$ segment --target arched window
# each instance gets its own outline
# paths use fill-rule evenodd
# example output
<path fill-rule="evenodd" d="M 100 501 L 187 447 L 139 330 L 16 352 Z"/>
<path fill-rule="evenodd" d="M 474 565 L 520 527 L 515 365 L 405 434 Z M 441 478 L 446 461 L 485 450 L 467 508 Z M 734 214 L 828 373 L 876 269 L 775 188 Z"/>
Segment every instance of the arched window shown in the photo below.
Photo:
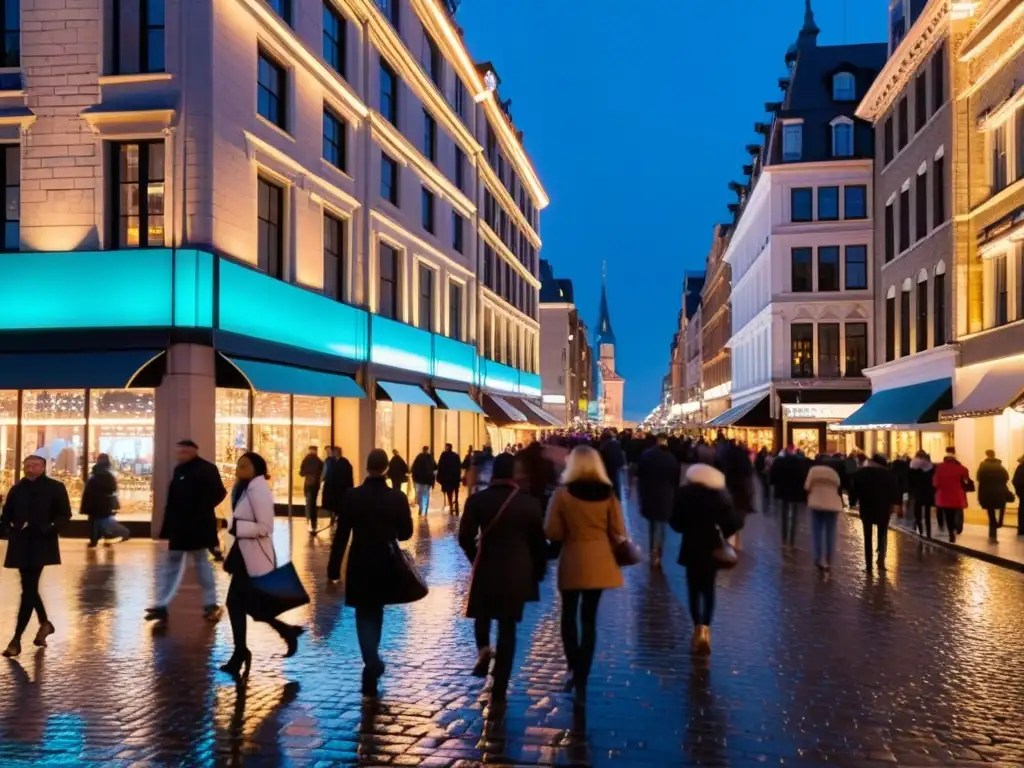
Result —
<path fill-rule="evenodd" d="M 856 100 L 856 86 L 853 74 L 846 72 L 839 72 L 833 76 L 833 100 L 839 102 L 852 102 Z"/>
<path fill-rule="evenodd" d="M 905 357 L 911 353 L 911 293 L 913 284 L 911 278 L 906 278 L 903 283 L 901 292 L 899 314 L 900 312 L 900 336 L 900 350 L 899 348 L 900 357 Z"/>
<path fill-rule="evenodd" d="M 896 335 L 895 331 L 896 309 L 896 291 L 895 286 L 890 286 L 886 294 L 885 317 L 885 354 L 887 362 L 895 359 L 895 346 Z"/>
<path fill-rule="evenodd" d="M 947 343 L 946 302 L 946 264 L 941 260 L 935 267 L 932 291 L 933 344 L 938 347 Z"/>
<path fill-rule="evenodd" d="M 846 117 L 837 117 L 831 122 L 832 132 L 832 155 L 837 158 L 846 157 L 852 157 L 854 153 L 854 128 L 853 121 Z"/>

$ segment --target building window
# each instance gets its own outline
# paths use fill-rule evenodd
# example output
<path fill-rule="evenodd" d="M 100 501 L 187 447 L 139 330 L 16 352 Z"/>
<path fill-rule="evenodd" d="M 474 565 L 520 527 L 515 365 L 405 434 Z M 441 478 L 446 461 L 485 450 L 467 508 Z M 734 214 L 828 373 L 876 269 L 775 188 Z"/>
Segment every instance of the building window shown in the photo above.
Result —
<path fill-rule="evenodd" d="M 927 280 L 922 280 L 917 284 L 916 343 L 916 350 L 920 352 L 928 349 L 928 284 Z"/>
<path fill-rule="evenodd" d="M 458 340 L 462 340 L 463 336 L 462 331 L 462 297 L 463 289 L 461 284 L 454 282 L 449 282 L 448 295 L 448 337 Z"/>
<path fill-rule="evenodd" d="M 845 362 L 845 376 L 850 377 L 862 376 L 864 370 L 868 365 L 868 354 L 867 323 L 847 323 L 845 327 L 846 339 Z"/>
<path fill-rule="evenodd" d="M 856 100 L 856 88 L 854 75 L 848 72 L 840 72 L 833 76 L 833 100 L 839 102 L 852 102 Z"/>
<path fill-rule="evenodd" d="M 279 279 L 284 279 L 283 234 L 284 205 L 282 188 L 260 176 L 258 180 L 258 265 L 268 274 Z"/>
<path fill-rule="evenodd" d="M 838 323 L 820 323 L 817 325 L 818 335 L 818 377 L 840 377 L 840 327 Z"/>
<path fill-rule="evenodd" d="M 887 263 L 893 260 L 895 256 L 895 237 L 894 202 L 890 202 L 886 205 L 885 212 L 885 226 L 884 233 L 885 255 L 885 262 Z"/>
<path fill-rule="evenodd" d="M 430 161 L 436 164 L 437 148 L 437 123 L 427 110 L 423 109 L 424 122 L 423 145 L 423 153 Z"/>
<path fill-rule="evenodd" d="M 493 323 L 492 312 L 489 308 L 485 308 L 484 313 L 483 344 L 483 353 L 484 357 L 492 360 L 494 359 L 492 339 L 493 335 Z"/>
<path fill-rule="evenodd" d="M 323 113 L 323 156 L 329 163 L 342 171 L 346 171 L 346 136 L 347 124 L 331 110 L 325 106 Z"/>
<path fill-rule="evenodd" d="M 818 251 L 818 291 L 838 291 L 840 286 L 839 273 L 839 258 L 840 250 L 838 246 L 819 246 Z"/>
<path fill-rule="evenodd" d="M 792 267 L 792 292 L 810 292 L 813 290 L 812 279 L 812 249 L 808 247 L 801 247 L 799 248 L 793 248 L 791 253 Z"/>
<path fill-rule="evenodd" d="M 20 250 L 20 145 L 4 145 L 0 150 L 0 162 L 2 166 L 0 172 L 4 181 L 4 216 L 3 251 L 11 252 Z M 161 245 L 162 243 L 162 223 L 161 225 Z"/>
<path fill-rule="evenodd" d="M 935 346 L 943 345 L 947 342 L 946 335 L 945 310 L 945 274 L 937 272 L 934 277 L 933 294 L 933 307 L 932 305 L 934 330 L 933 334 Z"/>
<path fill-rule="evenodd" d="M 899 249 L 900 253 L 906 251 L 910 246 L 910 192 L 908 188 L 901 191 L 899 202 Z"/>
<path fill-rule="evenodd" d="M 424 230 L 433 234 L 435 230 L 435 196 L 428 190 L 423 187 L 421 195 L 421 222 Z"/>
<path fill-rule="evenodd" d="M 457 212 L 453 210 L 453 217 L 452 221 L 453 225 L 452 244 L 454 250 L 459 253 L 464 253 L 464 218 Z"/>
<path fill-rule="evenodd" d="M 886 362 L 893 361 L 895 357 L 895 293 L 886 298 L 886 321 L 885 334 Z"/>
<path fill-rule="evenodd" d="M 258 114 L 273 124 L 286 130 L 287 116 L 287 77 L 285 69 L 261 49 L 258 54 L 258 83 L 257 106 Z"/>
<path fill-rule="evenodd" d="M 462 192 L 465 181 L 465 155 L 460 147 L 455 146 L 454 157 L 454 182 L 456 187 Z"/>
<path fill-rule="evenodd" d="M 399 202 L 398 190 L 399 172 L 398 162 L 383 152 L 381 154 L 381 197 L 386 200 L 397 206 Z"/>
<path fill-rule="evenodd" d="M 844 187 L 844 219 L 867 219 L 867 204 L 866 185 L 848 185 Z"/>
<path fill-rule="evenodd" d="M 164 218 L 165 146 L 163 141 L 113 144 L 114 195 L 113 209 L 117 211 L 116 221 L 117 231 L 113 239 L 119 248 L 160 247 L 165 246 Z M 9 248 L 17 231 L 20 204 L 12 206 L 11 178 L 20 173 L 19 151 L 17 145 L 5 148 L 5 179 L 7 199 L 5 203 L 5 248 Z"/>
<path fill-rule="evenodd" d="M 927 120 L 927 83 L 926 70 L 922 70 L 915 79 L 915 133 L 919 132 L 924 126 Z"/>
<path fill-rule="evenodd" d="M 845 249 L 845 290 L 867 290 L 867 245 L 847 245 Z"/>
<path fill-rule="evenodd" d="M 1007 186 L 1008 159 L 1007 154 L 1007 124 L 1003 123 L 995 128 L 990 133 L 990 142 L 991 154 L 990 158 L 991 166 L 991 180 L 992 194 L 999 192 Z"/>
<path fill-rule="evenodd" d="M 931 74 L 933 87 L 932 108 L 934 114 L 941 107 L 945 100 L 944 88 L 945 72 L 945 52 L 944 43 L 940 43 L 933 56 L 931 64 Z"/>
<path fill-rule="evenodd" d="M 818 213 L 817 217 L 819 221 L 833 221 L 839 219 L 839 187 L 835 186 L 824 186 L 818 188 Z"/>
<path fill-rule="evenodd" d="M 494 290 L 494 277 L 495 273 L 494 264 L 494 251 L 490 245 L 485 245 L 484 252 L 484 285 L 489 289 Z"/>
<path fill-rule="evenodd" d="M 940 157 L 934 161 L 933 170 L 933 227 L 937 227 L 945 221 L 944 200 L 945 195 L 944 166 L 944 157 Z"/>
<path fill-rule="evenodd" d="M 853 123 L 845 120 L 841 120 L 832 124 L 832 147 L 833 157 L 842 158 L 854 156 L 854 127 Z"/>
<path fill-rule="evenodd" d="M 324 216 L 324 289 L 326 294 L 340 301 L 345 301 L 345 261 L 344 256 L 346 243 L 345 232 L 345 224 L 343 220 L 325 211 Z"/>
<path fill-rule="evenodd" d="M 907 97 L 905 96 L 899 100 L 897 107 L 897 134 L 898 144 L 897 142 L 898 151 L 902 151 L 908 143 L 909 128 L 908 123 L 908 108 Z"/>
<path fill-rule="evenodd" d="M 291 5 L 290 0 L 266 0 L 267 4 L 274 10 L 277 15 L 287 23 L 291 24 Z"/>
<path fill-rule="evenodd" d="M 901 291 L 900 304 L 900 357 L 904 357 L 909 355 L 911 351 L 911 292 L 908 286 Z"/>
<path fill-rule="evenodd" d="M 809 187 L 791 189 L 791 222 L 808 222 L 813 220 L 813 189 Z"/>
<path fill-rule="evenodd" d="M 419 286 L 418 317 L 418 327 L 424 330 L 434 332 L 434 283 L 435 275 L 433 269 L 420 264 L 418 279 Z"/>
<path fill-rule="evenodd" d="M 390 22 L 397 32 L 399 29 L 399 4 L 400 0 L 376 0 L 376 4 L 383 14 Z"/>
<path fill-rule="evenodd" d="M 916 180 L 915 199 L 915 240 L 921 240 L 928 232 L 927 172 L 918 175 Z"/>
<path fill-rule="evenodd" d="M 398 250 L 382 242 L 379 247 L 378 307 L 377 312 L 380 316 L 395 320 L 399 320 L 399 278 L 400 270 Z"/>
<path fill-rule="evenodd" d="M 164 0 L 136 0 L 130 3 L 125 0 L 111 0 L 112 54 L 111 69 L 116 74 L 151 73 L 165 71 L 165 15 Z M 20 32 L 19 27 L 20 3 L 16 0 L 4 2 L 1 17 L 4 25 L 0 54 L 0 67 L 15 67 L 19 65 L 20 49 Z"/>
<path fill-rule="evenodd" d="M 344 77 L 346 69 L 346 25 L 344 17 L 337 11 L 330 0 L 324 0 L 322 18 L 323 22 L 322 45 L 324 59 L 334 70 Z"/>
<path fill-rule="evenodd" d="M 424 33 L 427 62 L 427 69 L 431 79 L 438 89 L 443 89 L 443 59 L 437 45 L 429 34 Z"/>
<path fill-rule="evenodd" d="M 0 18 L 3 24 L 3 32 L 0 42 L 1 47 L 0 54 L 0 67 L 20 67 L 20 0 L 5 0 Z M 162 24 L 162 0 L 158 0 L 161 11 L 161 26 Z"/>
<path fill-rule="evenodd" d="M 467 91 L 465 85 L 457 75 L 455 80 L 454 101 L 454 108 L 456 112 L 461 118 L 465 119 L 465 107 L 467 99 Z"/>
<path fill-rule="evenodd" d="M 798 123 L 789 123 L 783 125 L 783 158 L 784 162 L 800 161 L 802 154 L 802 124 Z"/>
<path fill-rule="evenodd" d="M 381 58 L 380 67 L 380 84 L 379 105 L 382 116 L 397 127 L 398 119 L 397 75 Z"/>
<path fill-rule="evenodd" d="M 1009 298 L 1007 272 L 1007 254 L 1003 252 L 992 258 L 992 267 L 994 295 L 994 325 L 999 326 L 1005 325 L 1009 320 Z"/>
<path fill-rule="evenodd" d="M 791 378 L 810 378 L 814 377 L 813 345 L 814 325 L 807 323 L 791 324 L 791 361 L 792 367 Z"/>
<path fill-rule="evenodd" d="M 887 165 L 894 159 L 894 140 L 893 117 L 891 114 L 884 122 L 883 131 L 884 155 L 884 164 Z"/>

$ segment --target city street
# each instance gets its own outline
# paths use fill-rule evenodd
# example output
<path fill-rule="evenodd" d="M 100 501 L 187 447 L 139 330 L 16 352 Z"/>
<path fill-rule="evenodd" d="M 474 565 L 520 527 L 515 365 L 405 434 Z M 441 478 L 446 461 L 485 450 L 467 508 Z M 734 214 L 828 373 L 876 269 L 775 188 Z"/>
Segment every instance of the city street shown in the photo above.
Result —
<path fill-rule="evenodd" d="M 550 580 L 523 623 L 508 711 L 504 719 L 486 720 L 484 684 L 468 674 L 475 657 L 470 623 L 460 617 L 469 568 L 452 535 L 456 524 L 436 511 L 409 542 L 432 588 L 426 601 L 389 611 L 385 623 L 385 675 L 379 705 L 365 704 L 358 695 L 360 666 L 351 609 L 342 609 L 342 591 L 326 584 L 327 539 L 310 543 L 295 523 L 293 555 L 314 602 L 291 617 L 309 626 L 298 657 L 282 661 L 279 640 L 261 625 L 250 632 L 255 661 L 247 688 L 240 690 L 216 668 L 231 652 L 227 620 L 212 629 L 200 620 L 197 587 L 188 579 L 162 635 L 140 620 L 161 548 L 145 541 L 87 553 L 84 540 L 64 541 L 64 567 L 46 569 L 43 595 L 58 631 L 44 651 L 28 645 L 19 660 L 0 663 L 0 764 L 10 766 L 99 764 L 110 765 L 391 765 L 418 766 L 527 765 L 1024 765 L 1024 669 L 1019 656 L 1024 643 L 1024 576 L 940 549 L 922 548 L 907 535 L 892 533 L 888 575 L 864 575 L 859 520 L 841 518 L 839 559 L 832 578 L 824 581 L 812 568 L 807 518 L 795 553 L 781 553 L 775 519 L 754 518 L 744 533 L 742 566 L 721 577 L 711 661 L 691 660 L 683 572 L 670 564 L 662 577 L 643 566 L 629 570 L 626 588 L 606 595 L 601 607 L 598 652 L 585 713 L 574 711 L 563 685 L 557 596 Z M 0 580 L 0 636 L 11 633 L 18 593 L 16 572 L 4 571 Z M 633 518 L 632 531 L 643 541 L 642 521 Z"/>

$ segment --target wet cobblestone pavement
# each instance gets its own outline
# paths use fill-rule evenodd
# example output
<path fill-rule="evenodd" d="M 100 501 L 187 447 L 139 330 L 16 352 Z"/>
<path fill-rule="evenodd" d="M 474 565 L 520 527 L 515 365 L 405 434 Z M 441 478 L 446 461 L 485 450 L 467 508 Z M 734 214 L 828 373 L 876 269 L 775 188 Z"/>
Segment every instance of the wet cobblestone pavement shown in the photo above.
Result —
<path fill-rule="evenodd" d="M 247 688 L 239 689 L 215 667 L 231 654 L 228 622 L 212 627 L 201 622 L 198 591 L 190 577 L 175 603 L 167 631 L 156 634 L 140 618 L 150 596 L 159 548 L 145 541 L 87 553 L 83 541 L 64 541 L 64 565 L 43 574 L 44 599 L 58 631 L 44 651 L 28 646 L 19 660 L 0 663 L 0 765 L 368 765 L 421 766 L 530 765 L 719 766 L 1024 765 L 1024 576 L 943 550 L 922 547 L 908 536 L 891 533 L 888 575 L 865 575 L 858 520 L 840 519 L 840 553 L 831 579 L 823 580 L 812 567 L 806 517 L 796 551 L 782 553 L 774 518 L 754 518 L 743 535 L 743 562 L 738 569 L 721 577 L 712 658 L 706 662 L 691 660 L 683 573 L 673 564 L 661 576 L 642 566 L 629 570 L 626 588 L 606 595 L 600 607 L 598 650 L 585 715 L 563 694 L 557 595 L 550 580 L 523 622 L 508 710 L 503 719 L 486 719 L 484 683 L 468 674 L 475 658 L 471 624 L 460 616 L 469 569 L 453 537 L 454 524 L 438 513 L 419 525 L 411 546 L 432 588 L 421 603 L 387 611 L 384 650 L 388 666 L 378 705 L 365 704 L 359 694 L 360 665 L 351 609 L 342 609 L 342 592 L 326 583 L 327 540 L 309 543 L 296 522 L 292 555 L 312 594 L 312 605 L 288 617 L 310 627 L 297 657 L 284 661 L 278 639 L 259 624 L 249 631 L 255 661 Z M 11 633 L 18 596 L 17 574 L 5 570 L 0 577 L 0 638 Z M 644 541 L 642 521 L 631 526 Z"/>

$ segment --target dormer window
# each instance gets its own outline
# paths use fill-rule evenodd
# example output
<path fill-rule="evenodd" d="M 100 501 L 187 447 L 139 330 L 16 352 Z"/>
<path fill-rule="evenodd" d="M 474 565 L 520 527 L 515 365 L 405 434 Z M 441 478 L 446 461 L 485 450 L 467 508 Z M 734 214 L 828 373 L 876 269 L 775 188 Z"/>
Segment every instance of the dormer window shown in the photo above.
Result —
<path fill-rule="evenodd" d="M 845 158 L 852 157 L 854 153 L 854 128 L 853 121 L 849 118 L 840 116 L 831 122 L 832 138 L 832 156 L 838 158 Z"/>
<path fill-rule="evenodd" d="M 800 161 L 802 154 L 802 122 L 793 122 L 783 124 L 783 162 L 791 162 Z"/>
<path fill-rule="evenodd" d="M 854 75 L 848 72 L 839 72 L 833 76 L 833 100 L 837 102 L 852 102 L 856 100 L 856 88 Z"/>

